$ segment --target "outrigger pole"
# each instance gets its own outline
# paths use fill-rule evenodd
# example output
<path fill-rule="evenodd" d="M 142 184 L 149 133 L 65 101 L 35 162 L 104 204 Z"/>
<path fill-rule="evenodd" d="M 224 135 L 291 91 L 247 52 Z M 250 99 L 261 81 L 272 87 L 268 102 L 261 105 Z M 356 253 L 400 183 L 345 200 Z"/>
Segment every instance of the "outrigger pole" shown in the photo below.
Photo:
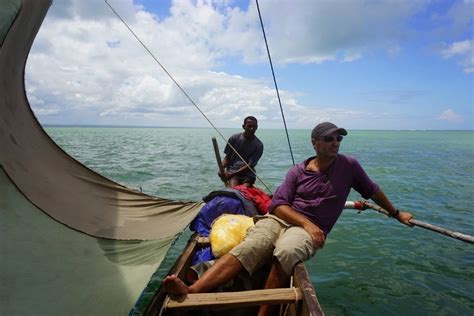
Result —
<path fill-rule="evenodd" d="M 421 221 L 415 219 L 411 219 L 410 223 L 416 226 L 423 228 L 442 234 L 446 236 L 466 242 L 474 245 L 474 236 L 469 235 L 454 231 L 441 227 L 434 225 Z M 378 212 L 384 214 L 388 216 L 389 212 L 377 205 L 366 201 L 346 201 L 344 209 L 356 209 L 360 212 L 369 208 Z"/>

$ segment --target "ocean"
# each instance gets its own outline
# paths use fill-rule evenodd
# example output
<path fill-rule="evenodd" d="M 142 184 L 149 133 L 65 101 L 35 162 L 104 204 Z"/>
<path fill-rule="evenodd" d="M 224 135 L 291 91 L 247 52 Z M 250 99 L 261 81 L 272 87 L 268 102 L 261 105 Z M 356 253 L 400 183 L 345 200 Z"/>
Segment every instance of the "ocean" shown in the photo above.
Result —
<path fill-rule="evenodd" d="M 329 235 L 325 247 L 306 263 L 321 305 L 327 315 L 474 315 L 474 246 L 421 228 L 409 228 L 381 214 L 368 210 L 359 214 L 353 210 L 346 210 Z M 474 236 L 474 218 L 472 210 L 472 198 L 474 194 L 474 131 L 401 131 L 349 130 L 349 135 L 342 141 L 340 153 L 356 157 L 372 179 L 380 185 L 397 208 L 411 211 L 417 219 Z M 203 128 L 65 127 L 45 127 L 46 131 L 57 144 L 73 157 L 91 169 L 121 184 L 141 190 L 150 195 L 179 200 L 199 200 L 211 191 L 222 188 L 211 142 L 212 137 L 218 138 L 221 154 L 225 143 L 214 130 Z M 266 148 L 257 168 L 257 173 L 271 192 L 280 184 L 292 162 L 285 133 L 281 130 L 261 129 L 256 132 Z M 290 138 L 295 161 L 299 162 L 314 154 L 310 141 L 310 130 L 289 130 Z M 185 241 L 180 240 L 170 253 L 171 257 L 177 254 Z M 225 139 L 239 129 L 221 129 Z M 361 199 L 356 192 L 352 192 L 348 200 Z M 257 186 L 264 189 L 264 185 L 258 182 Z M 169 264 L 171 258 L 163 264 Z"/>

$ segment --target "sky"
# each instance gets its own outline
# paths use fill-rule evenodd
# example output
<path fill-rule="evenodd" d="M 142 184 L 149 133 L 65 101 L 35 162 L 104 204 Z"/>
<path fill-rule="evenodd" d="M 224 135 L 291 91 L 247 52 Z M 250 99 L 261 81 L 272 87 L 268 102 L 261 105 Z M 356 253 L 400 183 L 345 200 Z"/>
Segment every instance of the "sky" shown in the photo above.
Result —
<path fill-rule="evenodd" d="M 282 117 L 255 1 L 201 1 L 107 0 L 199 108 L 193 105 L 108 6 L 101 0 L 54 0 L 30 52 L 25 73 L 26 91 L 33 111 L 42 124 L 79 125 L 108 125 L 210 127 L 209 123 L 200 111 L 217 127 L 240 127 L 245 116 L 253 115 L 259 118 L 259 128 L 284 128 Z M 329 121 L 349 129 L 418 130 L 474 130 L 474 1 L 425 0 L 258 0 L 261 12 L 285 118 L 288 128 L 311 128 L 321 121 Z"/>

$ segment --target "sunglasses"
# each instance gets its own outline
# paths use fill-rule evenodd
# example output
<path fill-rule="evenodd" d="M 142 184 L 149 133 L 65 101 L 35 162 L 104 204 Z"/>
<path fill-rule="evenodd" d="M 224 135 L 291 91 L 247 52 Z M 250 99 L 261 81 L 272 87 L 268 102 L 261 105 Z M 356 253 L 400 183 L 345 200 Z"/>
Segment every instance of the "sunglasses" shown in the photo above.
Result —
<path fill-rule="evenodd" d="M 335 139 L 337 142 L 341 142 L 343 140 L 343 136 L 341 135 L 336 136 L 338 137 L 332 136 L 328 136 L 320 137 L 317 139 L 321 139 L 325 142 L 333 142 Z"/>

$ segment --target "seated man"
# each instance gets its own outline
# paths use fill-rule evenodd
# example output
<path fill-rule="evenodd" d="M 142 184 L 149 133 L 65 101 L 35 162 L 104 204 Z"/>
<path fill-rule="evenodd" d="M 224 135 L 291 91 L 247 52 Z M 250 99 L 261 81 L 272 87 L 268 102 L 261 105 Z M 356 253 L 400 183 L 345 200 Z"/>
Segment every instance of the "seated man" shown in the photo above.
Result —
<path fill-rule="evenodd" d="M 224 151 L 226 155 L 222 162 L 225 172 L 219 175 L 223 181 L 229 180 L 230 187 L 233 187 L 237 185 L 244 184 L 248 187 L 252 187 L 255 181 L 256 177 L 254 173 L 257 164 L 263 153 L 263 144 L 255 135 L 258 125 L 257 119 L 253 116 L 247 116 L 244 120 L 242 127 L 245 132 L 232 135 L 229 139 Z M 234 149 L 240 154 L 238 156 L 234 150 Z"/>
<path fill-rule="evenodd" d="M 316 126 L 312 131 L 311 138 L 316 155 L 291 168 L 282 184 L 276 191 L 270 206 L 270 214 L 259 220 L 248 230 L 244 241 L 218 260 L 199 280 L 189 287 L 174 275 L 165 278 L 164 287 L 169 294 L 183 295 L 189 293 L 206 292 L 231 279 L 244 269 L 251 274 L 264 264 L 270 262 L 272 266 L 264 288 L 277 288 L 287 286 L 295 264 L 307 260 L 313 256 L 318 248 L 323 248 L 326 237 L 343 211 L 344 205 L 351 188 L 355 189 L 365 198 L 371 198 L 400 222 L 410 226 L 411 213 L 401 212 L 394 207 L 377 184 L 370 179 L 355 158 L 338 154 L 343 135 L 348 135 L 346 130 L 327 121 Z M 260 307 L 260 315 L 273 314 L 268 305 Z"/>

